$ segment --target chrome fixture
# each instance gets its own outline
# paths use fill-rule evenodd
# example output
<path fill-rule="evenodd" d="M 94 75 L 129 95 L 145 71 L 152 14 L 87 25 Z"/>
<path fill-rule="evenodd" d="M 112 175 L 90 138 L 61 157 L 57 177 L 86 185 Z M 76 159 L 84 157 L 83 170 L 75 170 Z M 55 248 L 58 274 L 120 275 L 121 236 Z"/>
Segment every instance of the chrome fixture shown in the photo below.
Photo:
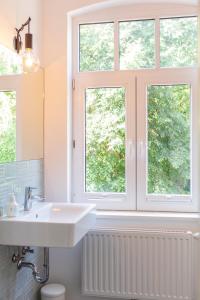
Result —
<path fill-rule="evenodd" d="M 15 249 L 14 253 L 12 257 L 12 262 L 14 263 L 18 262 L 19 258 L 20 259 L 22 251 L 22 247 L 18 246 L 19 247 L 14 247 L 18 249 L 17 250 Z"/>
<path fill-rule="evenodd" d="M 13 263 L 17 263 L 17 269 L 20 270 L 23 268 L 28 268 L 32 270 L 32 274 L 34 278 L 37 283 L 43 284 L 47 282 L 49 278 L 49 248 L 45 247 L 44 250 L 44 255 L 43 270 L 43 274 L 41 275 L 37 268 L 37 267 L 34 263 L 27 261 L 25 261 L 25 255 L 28 253 L 34 253 L 34 250 L 29 247 L 22 247 L 21 251 L 21 255 L 19 257 L 19 252 L 17 255 L 15 254 L 14 253 L 12 259 Z"/>
<path fill-rule="evenodd" d="M 27 186 L 26 188 L 25 186 L 25 191 L 24 206 L 24 211 L 30 211 L 32 207 L 32 198 L 33 200 L 32 192 L 34 189 L 38 189 L 33 187 Z"/>

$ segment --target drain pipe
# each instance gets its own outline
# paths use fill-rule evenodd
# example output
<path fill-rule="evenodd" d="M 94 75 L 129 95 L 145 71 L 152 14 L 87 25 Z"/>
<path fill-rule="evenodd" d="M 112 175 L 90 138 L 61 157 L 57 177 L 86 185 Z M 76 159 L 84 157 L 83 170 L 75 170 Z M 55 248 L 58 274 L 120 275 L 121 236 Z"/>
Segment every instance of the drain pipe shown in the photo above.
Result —
<path fill-rule="evenodd" d="M 35 264 L 30 262 L 24 261 L 24 257 L 20 257 L 20 258 L 17 262 L 17 266 L 18 270 L 19 270 L 23 268 L 28 268 L 32 270 L 32 274 L 34 278 L 37 283 L 43 284 L 47 282 L 49 278 L 49 248 L 45 247 L 44 250 L 44 257 L 43 270 L 43 274 L 41 275 L 37 268 Z"/>

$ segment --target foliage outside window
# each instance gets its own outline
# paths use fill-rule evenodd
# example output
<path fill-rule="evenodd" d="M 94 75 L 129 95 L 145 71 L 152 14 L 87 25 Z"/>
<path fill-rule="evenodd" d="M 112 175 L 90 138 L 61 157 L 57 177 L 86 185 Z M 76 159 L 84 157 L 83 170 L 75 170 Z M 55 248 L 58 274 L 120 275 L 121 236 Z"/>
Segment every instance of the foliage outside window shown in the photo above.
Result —
<path fill-rule="evenodd" d="M 20 60 L 19 56 L 15 53 L 7 48 L 1 45 L 0 46 L 0 75 L 12 75 L 21 73 L 21 69 Z"/>
<path fill-rule="evenodd" d="M 173 86 L 149 86 L 148 89 L 148 194 L 190 194 L 190 111 L 190 87 L 187 85 L 175 85 Z"/>
<path fill-rule="evenodd" d="M 86 94 L 86 192 L 125 192 L 125 90 L 122 88 L 98 88 L 94 89 L 87 89 Z"/>
<path fill-rule="evenodd" d="M 12 91 L 0 91 L 0 163 L 15 161 L 16 159 L 16 92 Z M 19 56 L 12 51 L 0 44 L 0 76 L 13 75 L 21 73 L 21 69 L 20 60 Z"/>
<path fill-rule="evenodd" d="M 16 159 L 16 92 L 8 91 L 0 91 L 0 163 L 15 161 Z"/>
<path fill-rule="evenodd" d="M 160 19 L 160 59 L 161 67 L 176 67 L 193 66 L 197 64 L 198 35 L 198 22 L 197 17 L 190 17 L 186 18 L 182 18 Z"/>
<path fill-rule="evenodd" d="M 155 20 L 142 20 L 140 21 L 119 22 L 119 26 L 120 38 L 120 69 L 124 70 L 128 69 L 153 68 L 155 67 Z"/>
<path fill-rule="evenodd" d="M 160 19 L 160 27 L 156 29 L 160 31 L 160 54 L 157 53 L 160 57 L 160 67 L 185 67 L 197 65 L 198 33 L 198 21 L 197 17 L 180 17 L 176 18 Z M 156 64 L 156 44 L 155 36 L 156 32 L 155 24 L 155 20 L 138 20 L 134 21 L 124 21 L 118 23 L 119 29 L 119 48 L 120 70 L 143 69 L 148 69 L 155 68 Z M 101 23 L 97 24 L 86 24 L 80 25 L 80 32 L 79 36 L 80 42 L 80 71 L 106 71 L 114 69 L 114 23 Z"/>
<path fill-rule="evenodd" d="M 114 27 L 113 23 L 103 23 L 101 24 L 88 24 L 80 25 L 80 71 L 99 71 L 112 70 L 114 66 Z"/>

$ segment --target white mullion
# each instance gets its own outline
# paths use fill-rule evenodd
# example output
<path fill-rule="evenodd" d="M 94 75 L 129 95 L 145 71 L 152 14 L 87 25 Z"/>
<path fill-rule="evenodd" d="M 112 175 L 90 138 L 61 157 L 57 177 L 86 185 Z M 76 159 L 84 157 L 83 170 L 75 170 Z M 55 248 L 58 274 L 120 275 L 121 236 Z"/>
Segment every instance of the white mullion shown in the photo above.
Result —
<path fill-rule="evenodd" d="M 199 196 L 200 189 L 199 184 L 200 171 L 199 164 L 200 166 L 199 150 L 200 146 L 199 131 L 199 123 L 200 105 L 198 100 L 199 98 L 199 89 L 198 85 L 199 81 L 199 72 L 197 68 L 196 71 L 196 75 L 190 76 L 191 92 L 191 130 L 192 134 L 191 141 L 191 157 L 192 155 L 191 163 L 192 195 L 192 200 L 193 206 L 196 211 L 200 211 Z"/>
<path fill-rule="evenodd" d="M 142 78 L 146 78 L 143 76 L 139 76 L 138 74 L 137 81 L 137 209 L 140 210 L 144 210 L 144 207 L 142 205 L 144 201 L 146 194 L 146 158 L 147 160 L 146 155 L 144 157 L 143 145 L 144 147 L 146 136 L 146 123 L 147 115 L 146 117 L 147 110 L 146 112 L 145 98 L 146 100 L 145 94 L 146 94 Z"/>
<path fill-rule="evenodd" d="M 159 69 L 160 67 L 160 20 L 161 19 L 157 18 L 155 20 L 155 48 L 156 54 L 155 52 L 156 65 L 156 69 Z"/>
<path fill-rule="evenodd" d="M 119 60 L 120 59 L 119 54 L 119 23 L 116 19 L 114 22 L 114 70 L 117 71 L 120 69 L 120 65 Z"/>
<path fill-rule="evenodd" d="M 134 80 L 135 90 L 134 96 L 135 98 L 135 103 L 134 108 L 135 106 L 135 112 L 134 117 L 135 115 L 135 120 L 134 125 L 135 123 L 135 210 L 138 210 L 138 199 L 137 195 L 138 195 L 137 189 L 138 191 L 138 178 L 137 174 L 138 164 L 138 133 L 137 129 L 138 123 L 137 106 L 138 98 L 138 78 L 136 73 Z"/>
<path fill-rule="evenodd" d="M 135 93 L 136 85 L 135 78 L 134 78 L 130 75 L 129 74 L 130 78 L 128 80 L 128 86 L 125 88 L 127 89 L 126 96 L 126 172 L 127 194 L 127 199 L 130 204 L 130 209 L 135 210 L 136 210 L 136 106 L 135 104 L 136 100 Z"/>
<path fill-rule="evenodd" d="M 84 177 L 83 179 L 84 173 L 83 174 L 84 166 L 84 158 L 83 154 L 84 144 L 84 125 L 83 127 L 84 121 L 84 113 L 83 115 L 84 109 L 84 88 L 80 81 L 77 78 L 76 86 L 77 86 L 73 93 L 73 98 L 74 96 L 73 103 L 73 140 L 75 140 L 75 147 L 73 150 L 73 193 L 74 201 L 77 202 L 82 202 L 81 196 L 83 192 L 84 186 Z M 77 170 L 81 170 L 78 173 Z"/>

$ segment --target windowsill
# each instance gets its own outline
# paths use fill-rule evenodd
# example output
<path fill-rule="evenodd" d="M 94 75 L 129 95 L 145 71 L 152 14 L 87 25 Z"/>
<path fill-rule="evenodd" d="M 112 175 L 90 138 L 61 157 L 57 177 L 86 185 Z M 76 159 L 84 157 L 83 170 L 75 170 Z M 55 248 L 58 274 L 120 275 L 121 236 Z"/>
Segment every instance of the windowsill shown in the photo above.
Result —
<path fill-rule="evenodd" d="M 97 220 L 107 219 L 108 220 L 114 220 L 135 221 L 150 221 L 151 219 L 154 221 L 162 221 L 160 222 L 167 221 L 184 221 L 188 222 L 195 221 L 197 222 L 200 221 L 200 213 L 188 213 L 168 212 L 152 212 L 132 211 L 125 211 L 105 210 L 96 210 L 96 212 L 95 212 Z"/>
<path fill-rule="evenodd" d="M 195 232 L 200 232 L 200 213 L 189 213 L 167 212 L 152 212 L 130 211 L 116 211 L 100 210 L 95 211 L 96 217 L 96 225 L 91 229 L 95 231 L 102 230 L 130 230 L 134 229 L 149 230 L 161 229 L 168 230 L 181 230 Z"/>

